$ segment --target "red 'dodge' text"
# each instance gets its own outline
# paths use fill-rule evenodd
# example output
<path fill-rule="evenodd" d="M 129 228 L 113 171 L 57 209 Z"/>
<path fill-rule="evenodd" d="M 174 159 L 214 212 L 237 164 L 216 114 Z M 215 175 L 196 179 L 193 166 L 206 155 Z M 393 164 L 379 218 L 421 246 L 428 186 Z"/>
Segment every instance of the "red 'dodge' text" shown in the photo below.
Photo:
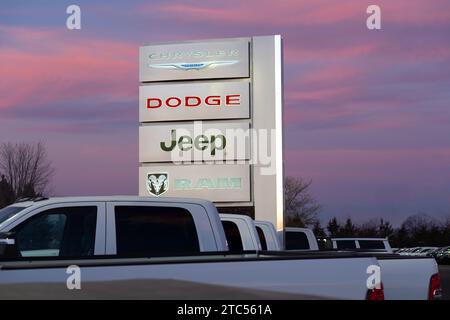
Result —
<path fill-rule="evenodd" d="M 140 86 L 140 122 L 195 120 L 234 119 L 248 119 L 250 115 L 250 83 L 247 79 L 237 81 L 208 82 L 198 83 L 160 84 L 144 85 Z"/>
<path fill-rule="evenodd" d="M 241 106 L 241 94 L 229 94 L 231 95 L 219 96 L 207 96 L 204 98 L 196 96 L 176 97 L 170 97 L 166 99 L 154 98 L 147 98 L 147 108 L 152 109 L 160 108 L 161 106 L 165 106 L 170 108 L 185 107 L 213 106 Z"/>

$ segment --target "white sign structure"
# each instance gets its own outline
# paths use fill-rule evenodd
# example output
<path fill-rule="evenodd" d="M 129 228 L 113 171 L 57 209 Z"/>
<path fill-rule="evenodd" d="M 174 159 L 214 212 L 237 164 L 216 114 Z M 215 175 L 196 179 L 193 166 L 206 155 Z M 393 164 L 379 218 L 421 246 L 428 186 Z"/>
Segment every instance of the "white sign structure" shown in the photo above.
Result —
<path fill-rule="evenodd" d="M 139 129 L 139 195 L 144 196 L 167 196 L 204 198 L 215 202 L 218 207 L 252 208 L 246 212 L 254 212 L 255 219 L 271 221 L 279 231 L 284 228 L 283 165 L 283 141 L 282 118 L 283 91 L 282 84 L 282 41 L 280 36 L 259 36 L 257 37 L 223 39 L 147 45 L 140 48 Z"/>

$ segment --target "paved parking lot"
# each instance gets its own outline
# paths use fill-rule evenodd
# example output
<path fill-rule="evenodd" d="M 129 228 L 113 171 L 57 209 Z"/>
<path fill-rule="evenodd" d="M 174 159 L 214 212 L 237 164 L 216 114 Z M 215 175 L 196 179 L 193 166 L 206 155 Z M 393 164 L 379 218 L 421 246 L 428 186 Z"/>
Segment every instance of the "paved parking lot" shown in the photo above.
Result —
<path fill-rule="evenodd" d="M 439 265 L 439 270 L 441 278 L 441 284 L 443 291 L 443 299 L 448 300 L 450 300 L 450 265 L 444 265 L 446 266 L 441 265 L 440 267 Z"/>

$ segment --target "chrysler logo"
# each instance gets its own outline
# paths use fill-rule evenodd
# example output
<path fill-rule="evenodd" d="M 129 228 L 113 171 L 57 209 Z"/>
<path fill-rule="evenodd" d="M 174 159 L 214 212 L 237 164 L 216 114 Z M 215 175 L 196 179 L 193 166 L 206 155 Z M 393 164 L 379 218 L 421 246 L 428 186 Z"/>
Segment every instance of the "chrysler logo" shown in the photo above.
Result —
<path fill-rule="evenodd" d="M 192 70 L 199 70 L 208 68 L 212 68 L 220 66 L 224 66 L 233 65 L 239 62 L 238 60 L 231 60 L 227 61 L 209 61 L 205 62 L 185 63 L 177 63 L 155 64 L 150 64 L 147 66 L 151 68 L 162 69 L 168 69 L 185 70 L 183 71 Z"/>

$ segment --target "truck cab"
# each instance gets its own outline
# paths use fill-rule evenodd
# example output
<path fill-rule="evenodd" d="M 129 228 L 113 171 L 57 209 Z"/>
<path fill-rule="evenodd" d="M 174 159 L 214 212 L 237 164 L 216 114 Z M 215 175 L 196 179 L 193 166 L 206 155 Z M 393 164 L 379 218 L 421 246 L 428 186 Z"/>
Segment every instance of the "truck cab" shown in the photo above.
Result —
<path fill-rule="evenodd" d="M 274 251 L 278 251 L 283 249 L 280 243 L 278 238 L 278 234 L 274 226 L 271 222 L 265 221 L 255 221 L 255 225 L 261 244 L 263 250 Z"/>
<path fill-rule="evenodd" d="M 242 215 L 221 213 L 219 214 L 225 233 L 229 249 L 231 252 L 250 251 L 261 251 L 262 247 L 254 221 L 248 216 Z"/>
<path fill-rule="evenodd" d="M 285 250 L 320 250 L 315 236 L 312 230 L 306 228 L 287 227 L 285 230 Z"/>

